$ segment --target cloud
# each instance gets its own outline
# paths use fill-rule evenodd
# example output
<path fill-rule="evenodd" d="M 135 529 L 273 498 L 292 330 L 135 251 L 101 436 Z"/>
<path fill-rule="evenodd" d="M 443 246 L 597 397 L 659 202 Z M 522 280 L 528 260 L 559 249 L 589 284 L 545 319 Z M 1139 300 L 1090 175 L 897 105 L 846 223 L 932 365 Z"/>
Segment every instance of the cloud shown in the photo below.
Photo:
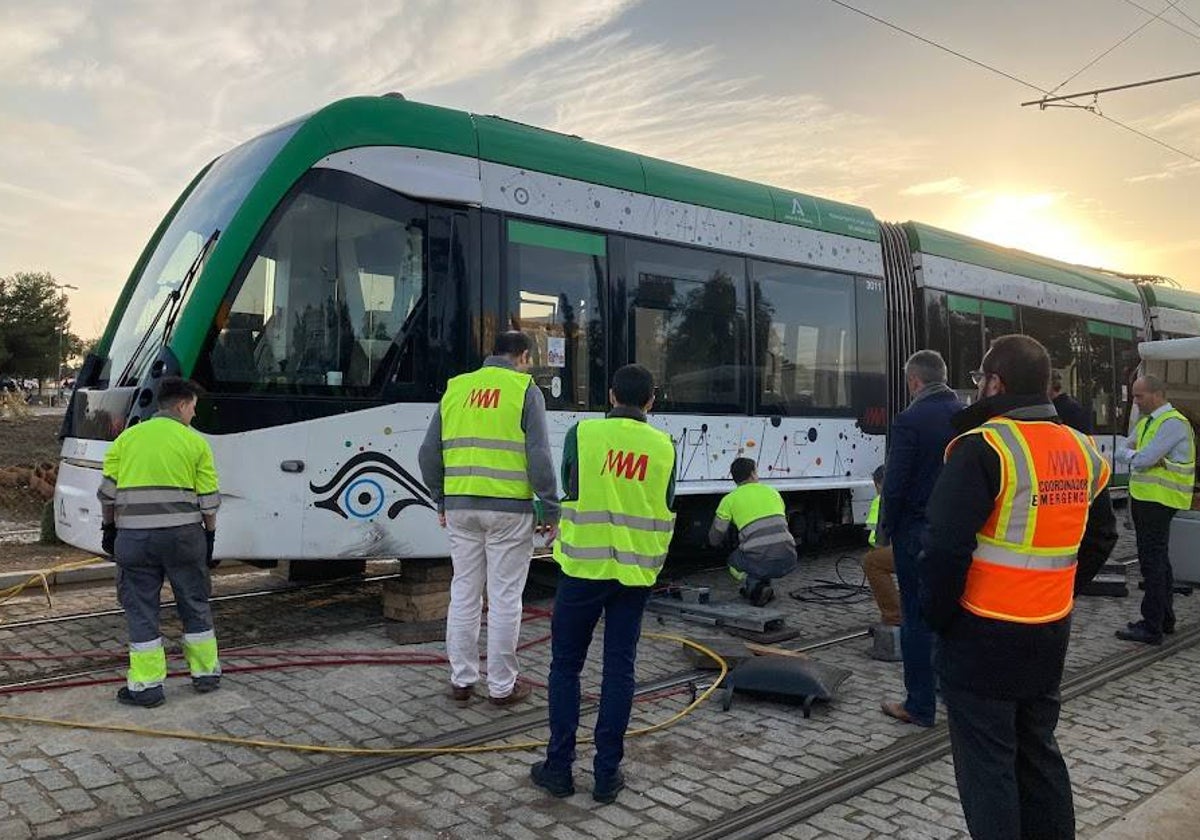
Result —
<path fill-rule="evenodd" d="M 924 182 L 910 186 L 901 190 L 900 194 L 906 196 L 913 196 L 917 197 L 935 195 L 951 195 L 963 193 L 968 190 L 968 186 L 962 178 L 956 176 L 939 180 Z"/>
<path fill-rule="evenodd" d="M 629 33 L 614 33 L 539 59 L 537 72 L 525 75 L 518 83 L 496 92 L 495 105 L 505 113 L 548 128 L 581 135 L 585 139 L 739 177 L 848 201 L 858 201 L 888 178 L 908 171 L 915 163 L 916 145 L 879 123 L 856 113 L 836 110 L 816 94 L 769 94 L 757 92 L 759 79 L 732 76 L 715 49 L 676 50 L 655 44 L 636 44 Z"/>
<path fill-rule="evenodd" d="M 486 4 L 465 0 L 349 0 L 339 3 L 292 0 L 261 4 L 216 0 L 202 4 L 133 0 L 89 4 L 43 0 L 10 0 L 0 5 L 0 137 L 0 275 L 26 269 L 47 270 L 82 289 L 71 296 L 76 312 L 98 312 L 110 307 L 148 237 L 184 185 L 212 158 L 266 129 L 341 97 L 397 89 L 419 99 L 442 86 L 495 76 L 526 56 L 592 35 L 622 15 L 635 0 L 490 0 Z M 75 327 L 91 332 L 90 315 Z"/>
<path fill-rule="evenodd" d="M 1186 162 L 1174 160 L 1167 163 L 1166 167 L 1158 171 L 1129 177 L 1125 179 L 1126 183 L 1134 184 L 1139 183 L 1169 181 L 1179 178 L 1192 176 L 1200 172 L 1200 163 L 1193 161 Z"/>

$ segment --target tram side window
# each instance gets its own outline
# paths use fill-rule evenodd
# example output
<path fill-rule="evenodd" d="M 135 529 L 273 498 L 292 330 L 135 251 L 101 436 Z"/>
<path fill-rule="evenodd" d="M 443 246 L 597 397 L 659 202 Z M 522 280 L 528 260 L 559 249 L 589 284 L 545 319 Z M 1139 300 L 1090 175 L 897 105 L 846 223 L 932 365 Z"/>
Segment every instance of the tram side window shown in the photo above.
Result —
<path fill-rule="evenodd" d="M 746 411 L 748 336 L 745 296 L 745 262 L 740 258 L 694 249 L 629 239 L 627 246 L 631 360 L 650 368 L 657 386 L 656 410 L 683 412 L 742 412 Z"/>
<path fill-rule="evenodd" d="M 970 371 L 978 369 L 984 355 L 982 302 L 978 298 L 948 294 L 947 303 L 949 330 L 949 355 L 946 360 L 948 369 L 948 384 L 968 400 L 973 399 L 977 390 L 971 379 Z"/>
<path fill-rule="evenodd" d="M 1114 416 L 1114 428 L 1117 434 L 1127 434 L 1132 401 L 1131 390 L 1140 362 L 1136 342 L 1142 338 L 1140 330 L 1136 335 L 1130 331 L 1121 333 L 1113 332 L 1113 355 L 1116 372 Z"/>
<path fill-rule="evenodd" d="M 1090 410 L 1094 433 L 1122 433 L 1123 429 L 1116 426 L 1120 411 L 1120 392 L 1117 376 L 1117 358 L 1114 351 L 1114 342 L 1118 337 L 1128 339 L 1132 334 L 1131 328 L 1088 320 L 1090 373 L 1086 391 L 1090 398 L 1090 404 L 1084 403 L 1085 408 Z"/>
<path fill-rule="evenodd" d="M 544 392 L 548 408 L 567 410 L 604 410 L 607 390 L 604 365 L 605 325 L 602 294 L 607 276 L 606 236 L 517 220 L 507 221 L 507 311 L 509 328 L 523 330 L 533 341 L 531 375 Z"/>
<path fill-rule="evenodd" d="M 857 369 L 857 343 L 855 317 L 855 278 L 815 269 L 757 261 L 752 263 L 755 345 L 755 369 L 758 412 L 767 414 L 800 415 L 816 410 L 849 410 L 852 405 L 851 383 Z M 881 347 L 872 355 L 882 357 Z"/>
<path fill-rule="evenodd" d="M 238 291 L 214 340 L 209 359 L 215 384 L 234 390 L 279 386 L 326 393 L 362 393 L 375 382 L 386 359 L 395 357 L 394 345 L 402 343 L 407 357 L 414 353 L 419 329 L 418 309 L 425 295 L 426 208 L 365 180 L 334 171 L 313 171 L 259 243 L 254 261 L 235 287 Z M 412 380 L 417 366 L 411 357 L 400 368 L 399 380 Z"/>
<path fill-rule="evenodd" d="M 1024 332 L 1041 342 L 1049 353 L 1052 369 L 1061 373 L 1064 392 L 1072 396 L 1084 406 L 1090 405 L 1094 398 L 1089 359 L 1091 349 L 1086 321 L 1078 317 L 1023 306 L 1022 317 Z"/>

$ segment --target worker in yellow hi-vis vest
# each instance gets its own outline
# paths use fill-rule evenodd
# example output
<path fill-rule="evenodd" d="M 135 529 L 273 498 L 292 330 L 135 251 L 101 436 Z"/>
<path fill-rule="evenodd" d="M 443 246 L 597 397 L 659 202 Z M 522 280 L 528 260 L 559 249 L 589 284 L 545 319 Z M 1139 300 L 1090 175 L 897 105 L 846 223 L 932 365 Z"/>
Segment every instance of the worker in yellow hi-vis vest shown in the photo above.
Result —
<path fill-rule="evenodd" d="M 532 556 L 535 525 L 534 496 L 541 501 L 543 518 L 552 535 L 558 519 L 558 494 L 548 437 L 544 396 L 529 374 L 531 341 L 524 333 L 513 331 L 498 335 L 493 352 L 478 370 L 451 378 L 417 455 L 423 479 L 438 507 L 440 523 L 448 530 L 453 571 L 446 637 L 451 696 L 460 706 L 469 703 L 480 675 L 478 646 L 484 585 L 488 594 L 487 689 L 491 704 L 506 707 L 529 697 L 530 684 L 518 681 L 517 647 L 522 611 L 522 596 Z"/>
<path fill-rule="evenodd" d="M 103 548 L 117 563 L 116 586 L 129 631 L 129 667 L 126 686 L 117 691 L 119 703 L 151 708 L 165 701 L 166 658 L 159 628 L 160 593 L 165 578 L 170 581 L 184 629 L 183 648 L 195 691 L 203 694 L 219 688 L 221 672 L 209 598 L 216 515 L 220 502 L 217 476 L 209 443 L 191 427 L 200 390 L 194 383 L 174 377 L 163 378 L 158 391 L 159 412 L 152 418 L 127 428 L 106 451 L 98 496 L 102 505 Z"/>
<path fill-rule="evenodd" d="M 1134 381 L 1132 394 L 1141 416 L 1132 434 L 1117 451 L 1116 458 L 1130 463 L 1129 493 L 1136 534 L 1139 565 L 1146 586 L 1141 606 L 1142 618 L 1115 632 L 1120 639 L 1150 644 L 1160 644 L 1164 635 L 1175 631 L 1173 603 L 1174 580 L 1168 552 L 1171 521 L 1177 511 L 1191 508 L 1195 475 L 1196 447 L 1191 422 L 1167 401 L 1165 384 L 1158 377 L 1147 375 Z"/>
<path fill-rule="evenodd" d="M 603 674 L 595 736 L 593 799 L 604 804 L 614 801 L 625 782 L 620 767 L 635 685 L 634 668 L 643 613 L 652 588 L 665 561 L 674 529 L 675 516 L 672 512 L 676 448 L 668 435 L 645 422 L 654 398 L 652 374 L 641 365 L 626 365 L 614 373 L 609 396 L 614 408 L 605 419 L 583 420 L 567 432 L 561 474 L 565 491 L 560 534 L 553 550 L 561 571 L 552 620 L 552 660 L 549 681 L 549 743 L 545 761 L 531 767 L 533 782 L 558 798 L 575 793 L 572 771 L 580 709 L 580 676 L 597 622 L 604 616 Z"/>

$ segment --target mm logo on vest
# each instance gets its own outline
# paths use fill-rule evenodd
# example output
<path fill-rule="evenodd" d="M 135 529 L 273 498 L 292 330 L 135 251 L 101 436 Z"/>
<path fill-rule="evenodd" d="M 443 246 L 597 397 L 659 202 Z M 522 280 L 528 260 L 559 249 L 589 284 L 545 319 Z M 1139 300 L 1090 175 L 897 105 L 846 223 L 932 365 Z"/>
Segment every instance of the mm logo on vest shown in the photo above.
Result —
<path fill-rule="evenodd" d="M 611 473 L 617 477 L 644 482 L 648 466 L 648 455 L 609 449 L 600 476 Z"/>
<path fill-rule="evenodd" d="M 499 407 L 501 391 L 497 388 L 474 388 L 470 393 L 464 403 L 464 407 L 483 408 L 494 408 Z"/>
<path fill-rule="evenodd" d="M 1031 507 L 1062 505 L 1086 505 L 1090 503 L 1089 482 L 1085 465 L 1079 452 L 1070 450 L 1052 450 L 1048 455 L 1048 466 L 1051 473 L 1059 477 L 1038 481 L 1037 492 L 1031 494 Z"/>

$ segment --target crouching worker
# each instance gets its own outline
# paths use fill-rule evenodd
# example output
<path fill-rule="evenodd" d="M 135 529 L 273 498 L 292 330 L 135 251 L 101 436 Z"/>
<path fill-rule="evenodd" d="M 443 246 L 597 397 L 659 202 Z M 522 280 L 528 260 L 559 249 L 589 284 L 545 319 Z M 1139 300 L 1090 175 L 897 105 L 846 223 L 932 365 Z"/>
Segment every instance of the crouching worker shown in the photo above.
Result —
<path fill-rule="evenodd" d="M 220 501 L 212 451 L 206 439 L 189 427 L 195 415 L 199 387 L 176 377 L 163 378 L 158 395 L 160 409 L 154 417 L 124 430 L 105 454 L 99 496 L 102 506 L 102 546 L 117 564 L 116 584 L 119 600 L 125 612 L 129 636 L 129 667 L 126 684 L 116 695 L 122 704 L 149 707 L 160 705 L 165 699 L 163 686 L 167 673 L 165 651 L 159 629 L 160 592 L 165 578 L 170 581 L 184 629 L 183 650 L 196 692 L 205 693 L 220 688 L 220 668 L 209 600 L 209 570 L 213 565 L 216 512 Z"/>
<path fill-rule="evenodd" d="M 625 783 L 620 767 L 635 687 L 634 669 L 644 607 L 666 558 L 674 528 L 673 504 L 675 452 L 670 436 L 646 424 L 646 414 L 653 404 L 653 378 L 641 365 L 627 365 L 614 372 L 610 394 L 613 409 L 605 419 L 582 420 L 567 432 L 563 448 L 562 485 L 565 491 L 558 537 L 552 551 L 561 571 L 552 618 L 552 659 L 549 680 L 549 741 L 545 761 L 530 768 L 534 783 L 556 797 L 568 797 L 576 791 L 572 773 L 580 708 L 580 676 L 598 619 L 604 617 L 603 669 L 595 738 L 593 799 L 604 804 L 614 801 Z"/>
<path fill-rule="evenodd" d="M 774 598 L 771 580 L 791 573 L 797 566 L 797 555 L 794 539 L 788 528 L 784 502 L 778 491 L 758 481 L 755 462 L 751 458 L 740 457 L 731 462 L 730 473 L 737 487 L 721 500 L 709 533 L 709 543 L 718 547 L 726 540 L 731 523 L 738 532 L 738 547 L 732 551 L 727 560 L 730 574 L 741 583 L 739 593 L 756 606 L 763 606 Z"/>

